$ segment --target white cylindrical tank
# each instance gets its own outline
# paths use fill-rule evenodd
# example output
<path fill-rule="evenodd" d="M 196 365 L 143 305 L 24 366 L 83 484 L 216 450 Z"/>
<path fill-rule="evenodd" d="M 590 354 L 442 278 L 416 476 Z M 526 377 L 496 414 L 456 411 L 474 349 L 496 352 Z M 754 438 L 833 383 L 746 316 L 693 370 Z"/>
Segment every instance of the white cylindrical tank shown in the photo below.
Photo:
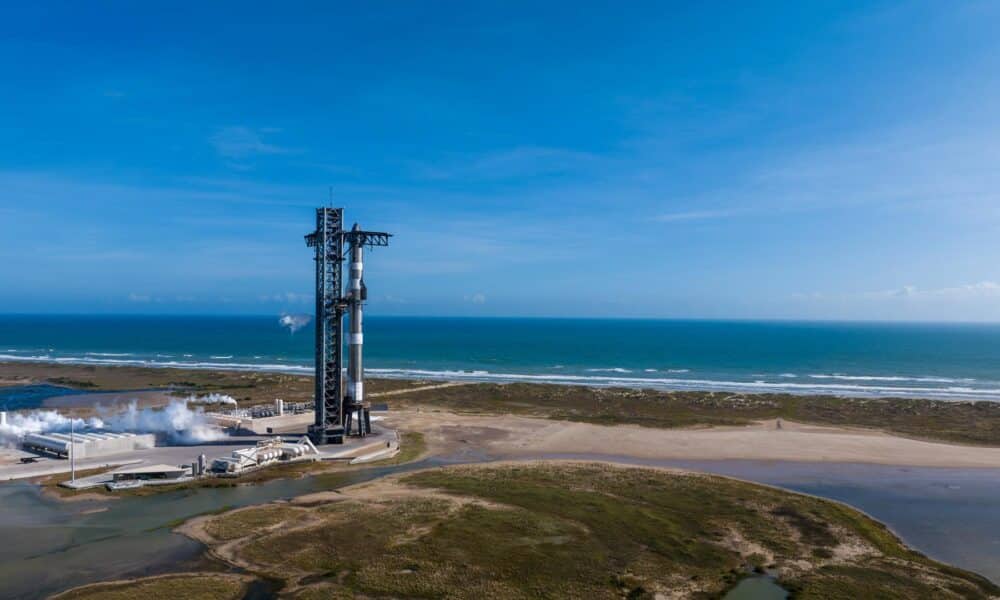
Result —
<path fill-rule="evenodd" d="M 284 403 L 282 399 L 278 398 L 275 401 L 275 412 L 277 416 L 282 416 L 284 413 Z"/>
<path fill-rule="evenodd" d="M 24 436 L 23 443 L 26 446 L 46 450 L 61 454 L 69 455 L 71 445 L 69 441 L 68 436 L 60 437 L 36 433 L 30 433 Z"/>

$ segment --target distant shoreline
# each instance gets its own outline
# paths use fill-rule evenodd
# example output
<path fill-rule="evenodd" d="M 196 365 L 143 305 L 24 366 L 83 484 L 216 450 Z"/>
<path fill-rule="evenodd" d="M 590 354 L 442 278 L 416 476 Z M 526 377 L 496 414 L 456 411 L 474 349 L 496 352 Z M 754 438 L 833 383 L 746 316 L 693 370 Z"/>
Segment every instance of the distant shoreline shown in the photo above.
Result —
<path fill-rule="evenodd" d="M 368 377 L 497 383 L 519 382 L 735 393 L 763 393 L 878 398 L 895 397 L 1000 401 L 1000 327 L 920 324 L 733 320 L 666 320 L 372 317 L 365 322 L 365 361 Z M 0 361 L 246 371 L 309 375 L 313 372 L 314 330 L 310 324 L 296 328 L 274 316 L 230 318 L 163 316 L 0 316 Z"/>
<path fill-rule="evenodd" d="M 848 383 L 833 383 L 815 384 L 721 381 L 698 379 L 635 377 L 626 376 L 635 371 L 619 368 L 587 369 L 592 372 L 616 373 L 616 375 L 572 375 L 521 373 L 494 373 L 486 371 L 370 368 L 365 370 L 372 379 L 379 379 L 477 383 L 529 383 L 600 388 L 625 388 L 680 392 L 701 392 L 751 394 L 785 394 L 799 396 L 829 396 L 843 398 L 889 399 L 896 398 L 936 400 L 955 402 L 1000 402 L 1000 389 L 983 391 L 960 387 L 935 391 L 931 388 L 911 387 L 876 388 Z M 313 366 L 289 364 L 269 364 L 210 362 L 153 361 L 140 359 L 15 357 L 0 353 L 0 366 L 25 364 L 106 368 L 131 367 L 135 368 L 269 373 L 313 377 Z M 948 382 L 945 378 L 861 377 L 834 375 L 805 375 L 803 379 L 846 381 L 858 380 L 932 382 Z M 688 373 L 686 369 L 665 370 L 666 375 Z M 0 376 L 0 386 L 6 385 Z"/>
<path fill-rule="evenodd" d="M 383 378 L 372 377 L 365 386 L 371 401 L 388 404 L 391 410 L 420 409 L 444 410 L 464 414 L 524 416 L 605 425 L 634 425 L 654 429 L 726 426 L 746 426 L 768 420 L 781 420 L 823 426 L 862 428 L 887 432 L 894 436 L 980 447 L 1000 447 L 1000 402 L 964 402 L 907 398 L 867 398 L 777 393 L 745 393 L 701 391 L 666 391 L 647 388 L 530 383 L 462 382 L 458 385 L 428 389 L 424 379 Z M 94 392 L 128 389 L 171 389 L 174 396 L 220 393 L 230 396 L 242 406 L 273 403 L 277 397 L 288 403 L 312 403 L 315 383 L 310 375 L 251 371 L 22 363 L 0 363 L 0 381 L 25 384 L 53 381 Z M 86 407 L 73 407 L 74 415 L 86 414 Z"/>

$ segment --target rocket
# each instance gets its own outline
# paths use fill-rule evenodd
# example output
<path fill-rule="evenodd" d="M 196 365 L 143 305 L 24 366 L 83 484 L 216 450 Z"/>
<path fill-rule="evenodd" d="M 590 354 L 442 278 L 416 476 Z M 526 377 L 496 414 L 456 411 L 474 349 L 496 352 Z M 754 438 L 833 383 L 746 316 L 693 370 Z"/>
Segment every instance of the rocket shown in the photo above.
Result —
<path fill-rule="evenodd" d="M 364 375 L 362 358 L 363 350 L 363 304 L 367 297 L 367 291 L 363 279 L 363 244 L 355 242 L 350 245 L 350 263 L 348 289 L 345 295 L 349 305 L 348 372 L 348 385 L 347 396 L 351 399 L 349 410 L 358 423 L 358 433 L 363 436 L 370 432 L 370 422 L 369 411 L 364 401 Z M 360 232 L 359 226 L 355 223 L 351 232 Z"/>
<path fill-rule="evenodd" d="M 363 436 L 371 432 L 369 409 L 364 396 L 363 343 L 363 304 L 368 298 L 363 278 L 364 247 L 388 247 L 391 234 L 385 232 L 362 231 L 356 223 L 350 231 L 343 229 L 343 208 L 318 208 L 316 231 L 305 236 L 307 246 L 315 249 L 316 280 L 315 423 L 309 427 L 309 436 L 316 444 L 343 443 L 344 434 Z M 344 351 L 345 336 L 348 347 L 348 362 L 345 378 Z M 344 262 L 349 262 L 349 277 L 344 277 Z M 345 327 L 344 316 L 349 316 L 349 328 Z M 355 420 L 358 428 L 351 428 Z"/>

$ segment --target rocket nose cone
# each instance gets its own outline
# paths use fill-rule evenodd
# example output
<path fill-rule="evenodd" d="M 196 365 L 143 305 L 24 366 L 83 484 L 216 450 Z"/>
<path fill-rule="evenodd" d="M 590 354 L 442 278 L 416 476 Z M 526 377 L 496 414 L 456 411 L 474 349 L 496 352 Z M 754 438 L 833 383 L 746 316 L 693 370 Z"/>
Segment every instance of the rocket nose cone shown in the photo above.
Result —
<path fill-rule="evenodd" d="M 359 231 L 360 229 L 359 224 L 355 222 L 352 228 L 352 231 Z"/>

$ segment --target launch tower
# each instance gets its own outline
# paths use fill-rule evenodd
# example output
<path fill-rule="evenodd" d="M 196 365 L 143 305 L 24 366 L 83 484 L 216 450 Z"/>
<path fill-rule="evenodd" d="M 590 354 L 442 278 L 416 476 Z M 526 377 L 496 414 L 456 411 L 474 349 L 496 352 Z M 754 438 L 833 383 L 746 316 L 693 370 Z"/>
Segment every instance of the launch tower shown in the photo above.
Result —
<path fill-rule="evenodd" d="M 349 232 L 343 228 L 343 208 L 318 208 L 316 215 L 316 230 L 305 237 L 307 245 L 315 249 L 316 321 L 315 360 L 315 420 L 309 431 L 310 438 L 316 444 L 343 443 L 344 435 L 364 436 L 371 432 L 369 408 L 364 395 L 364 375 L 362 359 L 363 339 L 362 311 L 368 293 L 363 279 L 364 247 L 387 246 L 390 233 L 362 231 L 356 223 Z M 343 322 L 345 313 L 350 314 L 349 345 L 348 386 L 343 385 L 343 351 L 344 335 Z M 345 290 L 343 283 L 343 264 L 345 257 L 350 258 L 349 280 Z"/>

